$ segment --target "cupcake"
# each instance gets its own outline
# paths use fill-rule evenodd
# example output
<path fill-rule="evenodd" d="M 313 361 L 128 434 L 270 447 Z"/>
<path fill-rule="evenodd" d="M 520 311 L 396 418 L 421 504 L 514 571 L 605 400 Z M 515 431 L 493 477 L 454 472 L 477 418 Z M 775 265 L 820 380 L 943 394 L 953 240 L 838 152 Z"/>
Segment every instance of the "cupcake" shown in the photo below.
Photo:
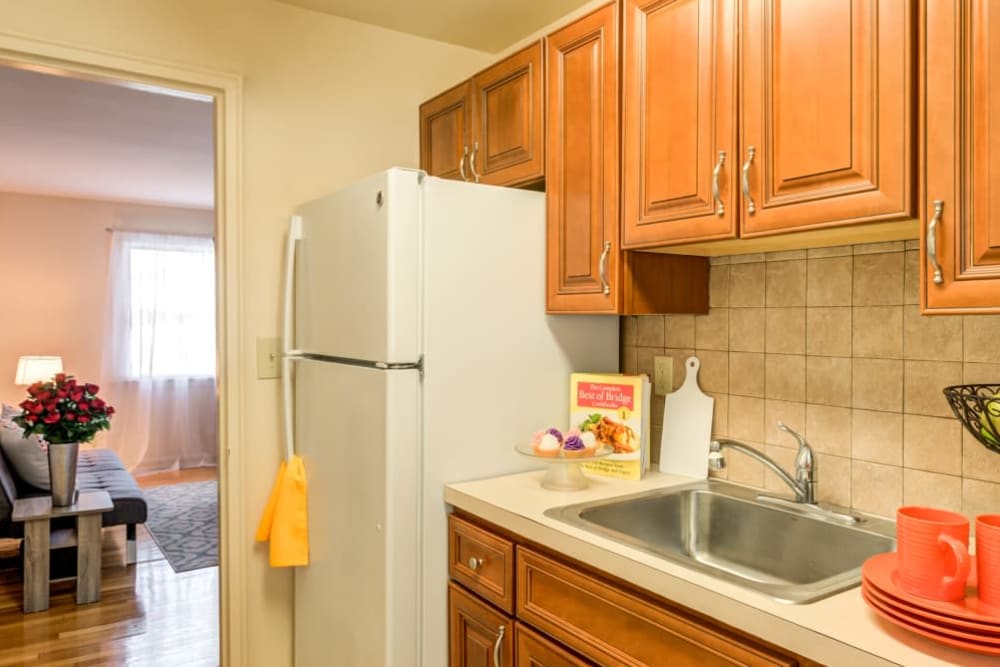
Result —
<path fill-rule="evenodd" d="M 548 457 L 558 457 L 563 441 L 562 435 L 557 429 L 551 428 L 537 433 L 536 433 L 532 443 L 533 449 L 537 456 Z"/>
<path fill-rule="evenodd" d="M 562 452 L 564 457 L 573 458 L 579 458 L 587 455 L 586 445 L 584 443 L 581 436 L 575 435 L 567 437 L 562 446 Z"/>

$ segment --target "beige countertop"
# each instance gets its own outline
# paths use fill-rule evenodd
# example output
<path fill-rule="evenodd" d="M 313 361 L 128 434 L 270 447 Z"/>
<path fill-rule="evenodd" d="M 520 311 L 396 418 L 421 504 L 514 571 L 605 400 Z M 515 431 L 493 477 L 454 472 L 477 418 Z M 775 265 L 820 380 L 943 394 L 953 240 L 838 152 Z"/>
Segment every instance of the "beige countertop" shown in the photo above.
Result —
<path fill-rule="evenodd" d="M 652 592 L 814 660 L 830 665 L 960 665 L 996 667 L 1000 662 L 997 658 L 949 648 L 887 623 L 866 606 L 857 587 L 811 604 L 795 605 L 776 602 L 760 594 L 544 516 L 545 509 L 692 482 L 690 478 L 654 473 L 639 482 L 589 476 L 590 488 L 573 492 L 550 491 L 540 488 L 541 471 L 448 485 L 445 489 L 445 502 L 554 550 L 581 561 Z"/>

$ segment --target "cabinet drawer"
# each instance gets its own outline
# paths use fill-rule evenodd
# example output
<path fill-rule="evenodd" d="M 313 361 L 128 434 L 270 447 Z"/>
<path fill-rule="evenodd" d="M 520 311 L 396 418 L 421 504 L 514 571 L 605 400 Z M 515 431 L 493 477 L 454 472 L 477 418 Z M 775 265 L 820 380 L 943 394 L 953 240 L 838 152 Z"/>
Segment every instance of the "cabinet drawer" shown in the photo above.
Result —
<path fill-rule="evenodd" d="M 451 514 L 449 518 L 449 573 L 451 578 L 461 583 L 485 599 L 509 613 L 513 613 L 514 601 L 514 550 L 513 543 Z"/>
<path fill-rule="evenodd" d="M 698 618 L 650 602 L 573 568 L 568 567 L 530 550 L 519 547 L 517 553 L 517 618 L 537 627 L 588 658 L 605 665 L 696 665 L 700 667 L 741 665 L 766 667 L 797 665 L 796 659 L 772 651 L 730 631 L 708 625 Z"/>
<path fill-rule="evenodd" d="M 527 626 L 522 623 L 516 623 L 515 640 L 516 647 L 515 654 L 515 667 L 588 667 L 593 664 L 577 657 L 556 643 L 533 631 Z"/>

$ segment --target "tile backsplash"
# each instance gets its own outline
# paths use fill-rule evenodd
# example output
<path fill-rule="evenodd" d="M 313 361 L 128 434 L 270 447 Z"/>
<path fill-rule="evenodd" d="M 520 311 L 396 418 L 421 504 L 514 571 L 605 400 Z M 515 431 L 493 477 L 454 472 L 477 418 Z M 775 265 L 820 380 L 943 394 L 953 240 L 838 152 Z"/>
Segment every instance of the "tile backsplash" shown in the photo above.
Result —
<path fill-rule="evenodd" d="M 891 517 L 900 504 L 926 504 L 974 514 L 1000 511 L 1000 456 L 985 449 L 955 420 L 940 389 L 951 384 L 1000 381 L 1000 316 L 921 316 L 918 303 L 919 257 L 916 241 L 897 242 L 713 258 L 710 276 L 710 312 L 706 315 L 629 316 L 621 318 L 621 361 L 624 372 L 652 373 L 654 356 L 672 356 L 675 388 L 684 380 L 683 359 L 694 353 L 702 360 L 700 387 L 715 397 L 714 435 L 733 438 L 758 447 L 789 470 L 795 454 L 795 440 L 774 428 L 779 419 L 806 435 L 818 455 L 819 498 L 823 501 Z M 787 488 L 762 464 L 736 452 L 727 452 L 728 467 L 720 475 L 736 482 L 781 491 Z M 653 397 L 653 461 L 657 461 L 664 398 Z"/>

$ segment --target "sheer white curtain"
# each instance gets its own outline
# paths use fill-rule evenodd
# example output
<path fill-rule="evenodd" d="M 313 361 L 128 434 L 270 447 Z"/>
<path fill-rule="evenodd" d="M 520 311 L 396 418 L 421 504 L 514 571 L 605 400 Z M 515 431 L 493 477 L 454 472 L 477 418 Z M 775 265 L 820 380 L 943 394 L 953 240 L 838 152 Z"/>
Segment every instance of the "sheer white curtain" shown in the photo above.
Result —
<path fill-rule="evenodd" d="M 217 404 L 215 386 L 215 272 L 213 239 L 206 237 L 113 231 L 108 278 L 109 290 L 103 369 L 108 401 L 117 409 L 104 444 L 117 452 L 126 466 L 134 472 L 151 472 L 217 464 Z"/>

